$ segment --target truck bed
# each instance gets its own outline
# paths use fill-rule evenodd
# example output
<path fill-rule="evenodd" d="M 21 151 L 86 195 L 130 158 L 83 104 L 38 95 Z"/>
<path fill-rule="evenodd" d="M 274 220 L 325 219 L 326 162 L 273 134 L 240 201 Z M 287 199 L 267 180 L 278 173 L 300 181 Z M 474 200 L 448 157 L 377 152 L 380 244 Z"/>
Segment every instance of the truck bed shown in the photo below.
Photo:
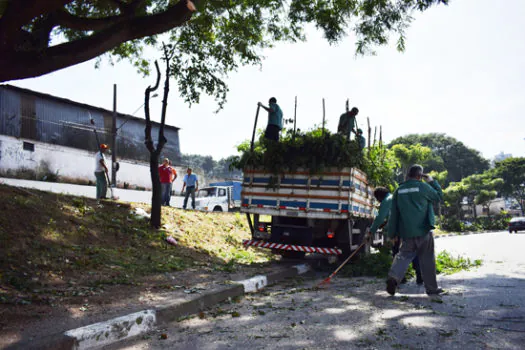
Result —
<path fill-rule="evenodd" d="M 251 169 L 245 169 L 241 197 L 241 211 L 247 213 L 277 216 L 284 216 L 323 219 L 374 218 L 374 208 L 373 189 L 368 185 L 365 174 L 357 168 L 344 168 L 342 169 L 330 169 L 323 173 L 312 175 L 305 169 L 299 169 L 294 172 L 289 172 L 276 176 L 263 170 Z"/>

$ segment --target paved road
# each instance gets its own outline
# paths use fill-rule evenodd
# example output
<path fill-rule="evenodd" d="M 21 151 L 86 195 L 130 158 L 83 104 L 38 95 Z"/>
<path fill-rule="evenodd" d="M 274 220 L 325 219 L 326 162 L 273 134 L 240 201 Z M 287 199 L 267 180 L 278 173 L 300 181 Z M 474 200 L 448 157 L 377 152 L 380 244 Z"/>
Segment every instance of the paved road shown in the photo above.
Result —
<path fill-rule="evenodd" d="M 72 184 L 59 183 L 36 181 L 5 178 L 0 178 L 0 184 L 4 184 L 26 188 L 32 188 L 44 191 L 81 196 L 91 198 L 95 198 L 96 191 L 95 186 L 76 185 Z M 119 200 L 129 202 L 151 203 L 152 191 L 144 191 L 128 190 L 116 188 L 114 190 L 114 194 L 119 197 Z M 182 207 L 183 197 L 176 196 L 172 196 L 171 202 L 171 206 L 178 207 Z"/>
<path fill-rule="evenodd" d="M 296 281 L 270 288 L 263 293 L 248 296 L 238 303 L 225 303 L 196 317 L 171 324 L 165 329 L 158 329 L 143 339 L 114 346 L 110 349 L 355 349 L 522 349 L 525 342 L 525 255 L 520 252 L 525 248 L 525 233 L 509 235 L 505 232 L 436 239 L 437 251 L 445 249 L 454 254 L 465 254 L 470 257 L 484 259 L 483 266 L 474 270 L 437 278 L 440 284 L 450 292 L 441 298 L 430 298 L 412 281 L 402 287 L 395 297 L 388 296 L 384 289 L 384 281 L 372 278 L 334 279 L 328 287 L 321 290 L 314 288 L 322 277 L 318 276 L 312 280 Z M 161 339 L 164 333 L 168 339 Z"/>

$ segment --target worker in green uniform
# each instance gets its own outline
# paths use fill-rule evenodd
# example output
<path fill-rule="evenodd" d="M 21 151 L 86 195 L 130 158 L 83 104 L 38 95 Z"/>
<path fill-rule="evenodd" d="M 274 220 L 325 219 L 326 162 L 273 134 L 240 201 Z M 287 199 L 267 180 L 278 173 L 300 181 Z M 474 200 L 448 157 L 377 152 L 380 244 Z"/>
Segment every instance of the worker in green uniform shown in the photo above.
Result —
<path fill-rule="evenodd" d="M 379 211 L 367 233 L 367 239 L 371 238 L 375 234 L 379 228 L 384 226 L 388 221 L 390 213 L 392 202 L 392 196 L 387 188 L 383 187 L 377 187 L 374 191 L 374 196 L 380 204 Z M 418 257 L 416 256 L 412 261 L 412 265 L 416 273 L 416 284 L 422 284 L 423 282 Z M 397 238 L 392 247 L 392 253 L 393 259 L 398 254 L 399 250 L 400 243 Z M 405 283 L 407 279 L 403 278 L 401 283 Z"/>
<path fill-rule="evenodd" d="M 362 129 L 357 129 L 357 138 L 360 148 L 360 149 L 364 149 L 366 146 L 366 140 L 364 136 L 363 137 L 363 133 Z"/>
<path fill-rule="evenodd" d="M 393 195 L 392 204 L 388 226 L 388 234 L 389 238 L 399 237 L 401 243 L 399 251 L 394 260 L 388 275 L 386 292 L 394 296 L 397 287 L 402 280 L 409 265 L 416 256 L 418 256 L 423 280 L 427 295 L 436 295 L 445 292 L 437 286 L 433 231 L 435 227 L 435 217 L 432 204 L 443 199 L 442 190 L 438 182 L 429 175 L 424 173 L 421 165 L 414 165 L 408 170 L 407 181 L 400 185 Z"/>
<path fill-rule="evenodd" d="M 350 110 L 351 111 L 346 112 L 340 116 L 338 127 L 338 133 L 344 136 L 345 138 L 350 139 L 351 132 L 357 133 L 356 132 L 356 127 L 355 129 L 356 121 L 356 117 L 359 112 L 358 108 L 354 107 Z"/>
<path fill-rule="evenodd" d="M 383 187 L 377 187 L 374 191 L 374 196 L 379 203 L 380 201 L 380 205 L 378 213 L 369 229 L 368 235 L 371 236 L 375 234 L 379 228 L 383 226 L 387 221 L 390 214 L 392 200 L 392 196 L 387 188 Z"/>

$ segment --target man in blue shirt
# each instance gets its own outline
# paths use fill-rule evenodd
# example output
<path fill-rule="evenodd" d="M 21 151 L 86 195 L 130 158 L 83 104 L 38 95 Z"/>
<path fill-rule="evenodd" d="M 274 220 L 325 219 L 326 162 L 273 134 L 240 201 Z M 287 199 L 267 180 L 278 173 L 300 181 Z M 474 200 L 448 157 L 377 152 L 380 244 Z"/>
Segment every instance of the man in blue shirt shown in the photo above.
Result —
<path fill-rule="evenodd" d="M 259 101 L 258 105 L 268 111 L 268 122 L 267 127 L 265 133 L 265 138 L 276 141 L 279 141 L 279 133 L 282 128 L 282 121 L 283 113 L 277 102 L 276 97 L 269 98 L 269 106 L 267 107 L 263 105 Z"/>
<path fill-rule="evenodd" d="M 192 174 L 192 170 L 193 169 L 189 168 L 187 170 L 187 174 L 184 176 L 183 181 L 183 186 L 182 191 L 183 193 L 186 188 L 184 203 L 183 204 L 183 209 L 186 209 L 189 196 L 191 195 L 192 201 L 192 208 L 195 209 L 195 193 L 198 189 L 198 180 L 196 175 Z"/>

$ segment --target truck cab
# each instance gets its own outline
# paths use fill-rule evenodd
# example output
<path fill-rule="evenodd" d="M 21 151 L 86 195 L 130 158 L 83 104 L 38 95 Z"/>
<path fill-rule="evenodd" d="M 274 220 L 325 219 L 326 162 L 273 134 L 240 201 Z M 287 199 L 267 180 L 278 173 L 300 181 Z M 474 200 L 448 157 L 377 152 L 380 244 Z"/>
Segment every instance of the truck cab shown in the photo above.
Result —
<path fill-rule="evenodd" d="M 202 188 L 196 193 L 196 210 L 208 211 L 223 212 L 234 211 L 240 208 L 240 192 L 241 184 L 240 182 L 226 181 L 227 182 L 215 183 L 211 183 L 210 186 Z"/>

